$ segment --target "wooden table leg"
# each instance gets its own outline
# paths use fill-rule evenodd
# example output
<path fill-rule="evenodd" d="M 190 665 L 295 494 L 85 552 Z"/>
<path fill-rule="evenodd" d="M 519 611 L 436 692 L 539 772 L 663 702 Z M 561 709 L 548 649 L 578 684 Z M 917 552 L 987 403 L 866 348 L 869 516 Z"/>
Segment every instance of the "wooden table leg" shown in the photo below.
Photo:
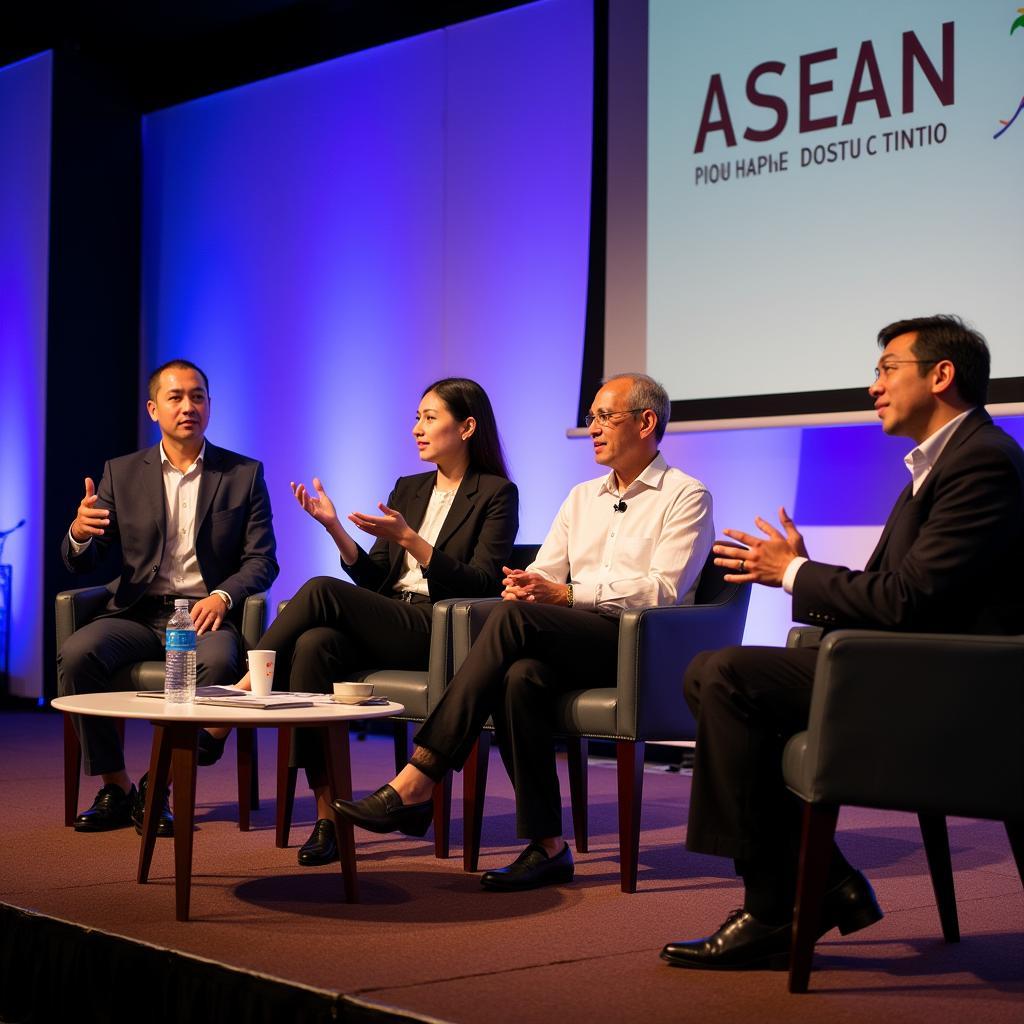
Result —
<path fill-rule="evenodd" d="M 65 827 L 72 827 L 78 813 L 77 806 L 79 795 L 81 764 L 81 748 L 70 713 L 63 713 L 64 765 Z"/>
<path fill-rule="evenodd" d="M 277 848 L 288 848 L 290 828 L 293 812 L 297 773 L 297 768 L 289 766 L 293 731 L 291 726 L 278 726 L 276 770 L 276 844 Z"/>
<path fill-rule="evenodd" d="M 240 831 L 250 831 L 250 810 L 252 803 L 253 751 L 256 730 L 251 728 L 236 728 L 237 761 L 237 782 Z"/>
<path fill-rule="evenodd" d="M 158 820 L 154 811 L 158 793 L 162 797 L 168 784 L 168 778 L 171 756 L 171 740 L 169 728 L 154 722 L 150 764 L 149 769 L 142 841 L 140 851 L 137 875 L 137 883 L 142 884 L 147 883 L 157 832 Z"/>
<path fill-rule="evenodd" d="M 348 722 L 337 722 L 320 727 L 329 782 L 332 797 L 351 801 L 352 793 L 349 736 Z M 358 903 L 353 826 L 332 811 L 343 878 L 346 901 L 350 903 Z"/>
<path fill-rule="evenodd" d="M 196 759 L 197 727 L 192 725 L 176 725 L 170 728 L 172 735 L 172 755 L 171 759 L 173 803 L 175 822 L 174 835 L 176 920 L 186 922 L 189 918 L 197 764 Z M 152 790 L 146 795 L 148 805 L 150 794 L 158 791 Z M 147 805 L 147 821 L 151 812 Z"/>

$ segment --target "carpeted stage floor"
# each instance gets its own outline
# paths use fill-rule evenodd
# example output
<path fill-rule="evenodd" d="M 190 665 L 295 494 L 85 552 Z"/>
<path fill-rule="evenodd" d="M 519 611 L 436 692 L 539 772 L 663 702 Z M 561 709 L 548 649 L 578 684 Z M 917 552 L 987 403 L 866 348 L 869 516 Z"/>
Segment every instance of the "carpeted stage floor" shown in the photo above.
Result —
<path fill-rule="evenodd" d="M 515 895 L 483 893 L 476 878 L 461 871 L 460 778 L 456 779 L 452 860 L 436 861 L 430 842 L 357 833 L 361 904 L 344 904 L 338 868 L 299 869 L 294 849 L 307 835 L 314 807 L 301 779 L 290 850 L 273 846 L 273 731 L 261 731 L 261 807 L 250 834 L 237 831 L 233 741 L 220 764 L 199 774 L 191 922 L 174 923 L 171 842 L 159 841 L 148 886 L 134 883 L 139 841 L 133 830 L 82 836 L 62 826 L 61 718 L 50 712 L 0 714 L 0 780 L 4 825 L 0 854 L 0 911 L 18 946 L 0 964 L 0 988 L 24 981 L 24 951 L 65 941 L 82 956 L 111 939 L 118 956 L 167 956 L 197 977 L 198 1005 L 209 1008 L 225 997 L 202 987 L 239 970 L 225 991 L 263 992 L 259 1006 L 294 1008 L 262 1015 L 270 1019 L 314 1019 L 305 997 L 330 1007 L 323 1019 L 531 1022 L 823 1021 L 1024 1022 L 1024 896 L 1001 825 L 958 819 L 949 822 L 963 941 L 944 946 L 913 816 L 846 809 L 840 820 L 841 841 L 849 858 L 871 877 L 887 916 L 881 924 L 843 940 L 834 932 L 818 945 L 810 995 L 789 996 L 784 973 L 713 974 L 672 970 L 656 956 L 663 942 L 713 931 L 741 896 L 727 862 L 687 854 L 682 845 L 689 789 L 688 777 L 652 769 L 646 774 L 639 891 L 633 896 L 619 892 L 615 832 L 615 771 L 602 763 L 591 764 L 591 853 L 578 857 L 575 884 Z M 482 867 L 500 866 L 517 853 L 510 787 L 495 753 L 490 774 Z M 353 744 L 353 778 L 358 794 L 389 778 L 391 740 L 375 736 Z M 149 726 L 128 723 L 129 769 L 136 778 L 148 761 Z M 168 1000 L 144 1008 L 134 990 L 124 1019 L 164 1020 Z M 220 1020 L 257 1016 L 239 997 Z M 87 1003 L 64 994 L 62 1006 L 77 1005 L 76 1020 L 90 1020 Z M 53 986 L 69 983 L 66 966 L 53 968 Z M 48 975 L 42 952 L 32 955 L 40 978 Z M 45 1019 L 21 1004 L 17 1020 Z M 83 779 L 82 799 L 87 804 L 95 789 Z"/>

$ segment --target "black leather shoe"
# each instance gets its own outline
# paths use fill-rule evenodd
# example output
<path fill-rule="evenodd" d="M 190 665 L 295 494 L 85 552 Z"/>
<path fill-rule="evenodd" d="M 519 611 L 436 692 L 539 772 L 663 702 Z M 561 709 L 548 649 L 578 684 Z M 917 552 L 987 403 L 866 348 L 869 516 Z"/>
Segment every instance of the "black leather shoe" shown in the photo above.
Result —
<path fill-rule="evenodd" d="M 197 765 L 204 767 L 211 766 L 219 761 L 223 754 L 228 734 L 221 738 L 216 738 L 204 729 L 199 729 L 197 737 Z"/>
<path fill-rule="evenodd" d="M 568 883 L 574 879 L 574 863 L 568 844 L 564 844 L 563 851 L 551 858 L 540 844 L 531 843 L 512 864 L 506 867 L 485 872 L 481 877 L 481 885 L 486 889 L 494 891 L 522 891 L 548 885 Z"/>
<path fill-rule="evenodd" d="M 788 964 L 792 929 L 791 921 L 781 925 L 763 924 L 745 910 L 738 909 L 732 912 L 720 928 L 712 935 L 702 939 L 667 944 L 659 955 L 673 966 L 703 969 L 785 968 Z"/>
<path fill-rule="evenodd" d="M 332 806 L 345 820 L 376 833 L 389 833 L 397 831 L 409 836 L 422 837 L 430 826 L 432 818 L 433 800 L 404 806 L 398 793 L 389 785 L 385 785 L 370 795 L 358 801 L 332 800 Z"/>
<path fill-rule="evenodd" d="M 137 796 L 134 784 L 127 795 L 115 782 L 103 786 L 97 794 L 91 807 L 76 816 L 73 827 L 77 832 L 97 832 L 123 828 L 131 824 L 131 811 Z"/>
<path fill-rule="evenodd" d="M 143 831 L 145 804 L 148 785 L 148 773 L 145 773 L 140 780 L 138 791 L 132 805 L 131 817 L 138 835 L 142 835 Z M 169 787 L 158 801 L 159 814 L 157 828 L 157 837 L 172 837 L 174 833 L 173 817 L 170 812 L 168 799 L 169 793 Z"/>
<path fill-rule="evenodd" d="M 861 872 L 855 870 L 842 881 L 825 893 L 823 904 L 819 937 L 837 926 L 842 935 L 847 935 L 876 923 L 884 916 L 871 885 Z"/>
<path fill-rule="evenodd" d="M 297 859 L 300 866 L 319 866 L 340 860 L 336 840 L 334 821 L 327 819 L 318 819 L 315 824 L 309 837 L 299 850 Z"/>

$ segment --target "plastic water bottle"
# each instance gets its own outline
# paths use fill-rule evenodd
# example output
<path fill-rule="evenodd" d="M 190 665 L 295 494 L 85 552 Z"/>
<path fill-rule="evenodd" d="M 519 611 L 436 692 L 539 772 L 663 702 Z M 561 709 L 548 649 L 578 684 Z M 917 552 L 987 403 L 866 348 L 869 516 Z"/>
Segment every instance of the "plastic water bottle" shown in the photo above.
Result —
<path fill-rule="evenodd" d="M 197 639 L 195 627 L 190 616 L 187 599 L 175 599 L 175 611 L 166 626 L 165 675 L 165 702 L 178 704 L 191 703 L 195 700 L 196 682 L 196 653 Z"/>

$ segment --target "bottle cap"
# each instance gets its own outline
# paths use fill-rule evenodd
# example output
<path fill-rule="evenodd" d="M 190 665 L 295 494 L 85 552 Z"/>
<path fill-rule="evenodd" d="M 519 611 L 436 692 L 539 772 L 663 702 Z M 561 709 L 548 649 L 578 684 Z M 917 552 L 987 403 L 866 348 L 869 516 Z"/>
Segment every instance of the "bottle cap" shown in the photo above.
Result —
<path fill-rule="evenodd" d="M 175 609 L 183 608 L 188 609 L 188 600 L 184 598 L 177 598 L 174 602 Z"/>

